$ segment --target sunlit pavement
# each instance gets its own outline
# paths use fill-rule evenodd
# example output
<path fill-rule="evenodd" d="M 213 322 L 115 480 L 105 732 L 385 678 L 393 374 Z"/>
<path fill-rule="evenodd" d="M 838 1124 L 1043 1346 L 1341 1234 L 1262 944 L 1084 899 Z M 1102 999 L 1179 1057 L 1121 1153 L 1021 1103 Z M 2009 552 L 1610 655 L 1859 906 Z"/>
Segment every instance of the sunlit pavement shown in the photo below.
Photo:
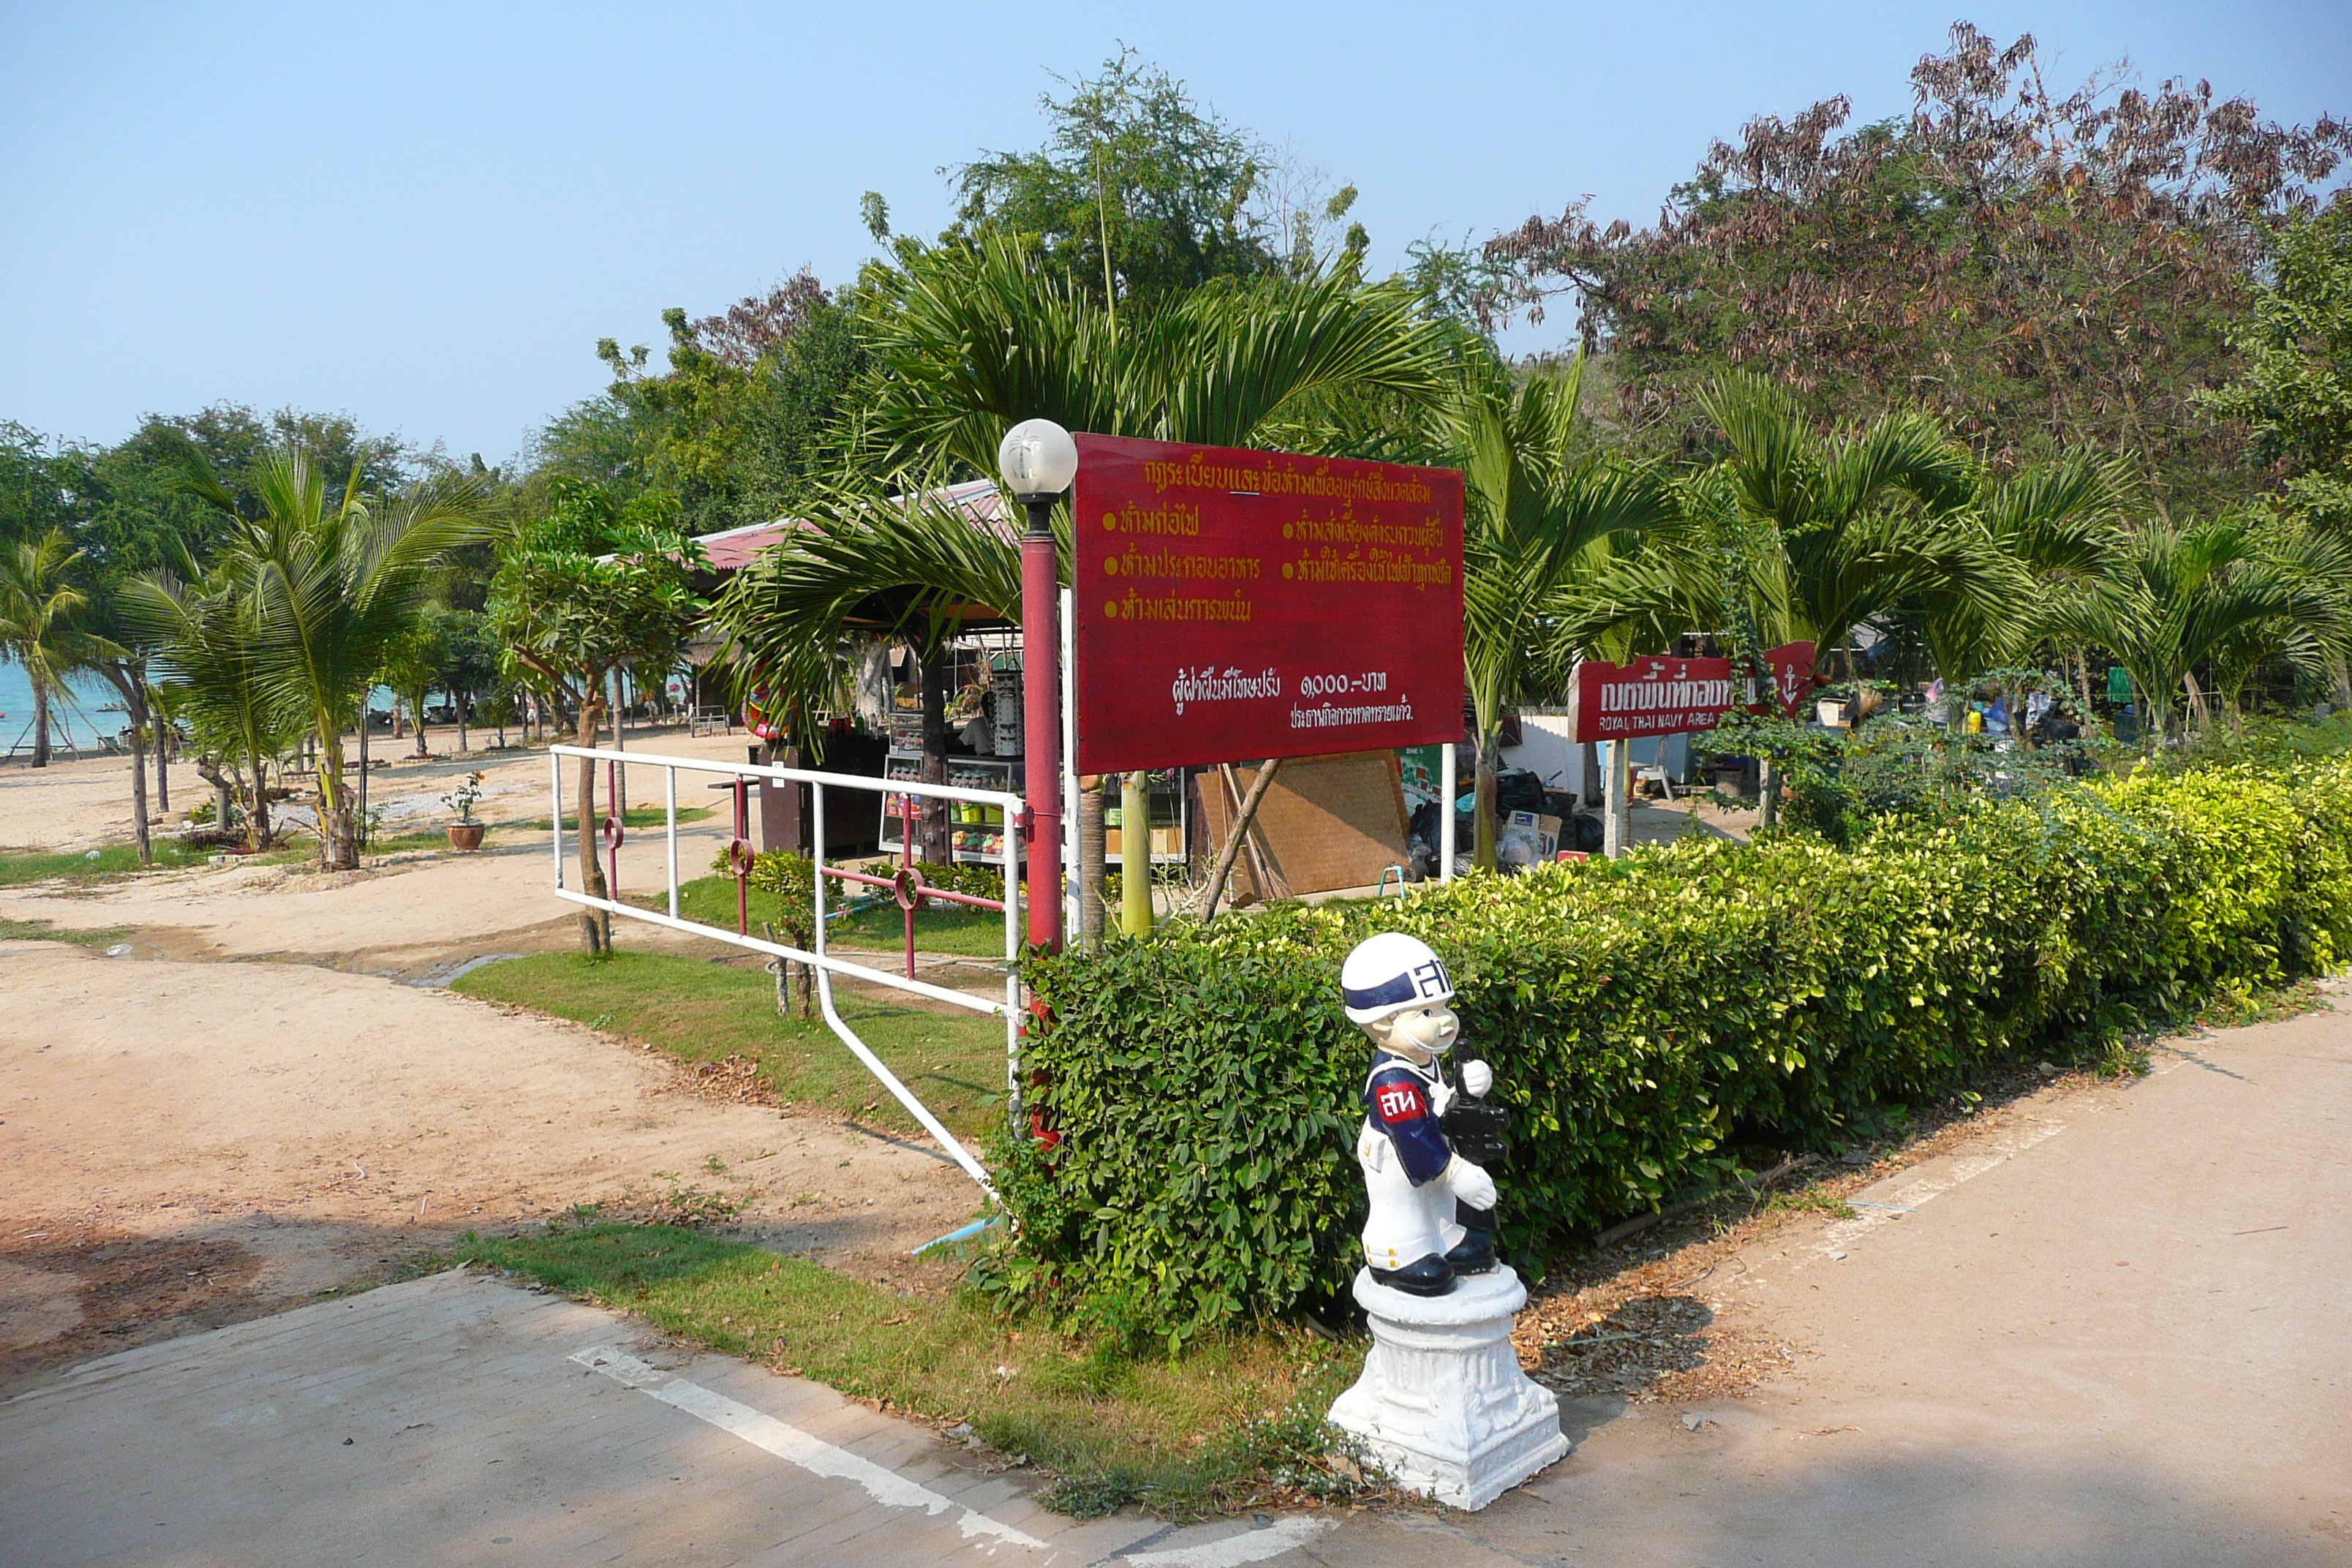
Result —
<path fill-rule="evenodd" d="M 2341 1306 L 2352 1298 L 2352 1024 L 2321 1014 L 2197 1040 L 2137 1084 L 2038 1100 L 2008 1128 L 1878 1183 L 1851 1221 L 1790 1228 L 1687 1289 L 1724 1310 L 1758 1314 L 1803 1353 L 1794 1373 L 1750 1399 L 1689 1409 L 1582 1400 L 1563 1410 L 1576 1452 L 1485 1512 L 1232 1521 L 1177 1530 L 1130 1515 L 1081 1525 L 1038 1509 L 1022 1475 L 984 1471 L 979 1456 L 816 1386 L 724 1358 L 676 1355 L 639 1324 L 480 1277 L 448 1274 L 122 1353 L 0 1406 L 0 1561 L 8 1563 L 1132 1563 L 1152 1568 L 1322 1563 L 1883 1564 L 2352 1564 L 2352 1340 Z"/>

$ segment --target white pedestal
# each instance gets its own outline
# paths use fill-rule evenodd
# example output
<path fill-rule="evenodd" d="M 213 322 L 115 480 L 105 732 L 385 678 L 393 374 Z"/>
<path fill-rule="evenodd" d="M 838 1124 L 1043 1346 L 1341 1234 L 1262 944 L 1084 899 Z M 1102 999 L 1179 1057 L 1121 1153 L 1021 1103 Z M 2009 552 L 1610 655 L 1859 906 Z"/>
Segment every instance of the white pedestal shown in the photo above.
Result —
<path fill-rule="evenodd" d="M 1527 1295 L 1514 1270 L 1501 1264 L 1489 1274 L 1465 1277 L 1445 1296 L 1423 1298 L 1377 1284 L 1368 1269 L 1359 1271 L 1353 1295 L 1369 1315 L 1373 1342 L 1361 1379 L 1335 1402 L 1328 1419 L 1361 1440 L 1399 1485 L 1459 1509 L 1475 1510 L 1566 1454 L 1571 1446 L 1559 1430 L 1556 1397 L 1523 1373 L 1507 1338 Z"/>

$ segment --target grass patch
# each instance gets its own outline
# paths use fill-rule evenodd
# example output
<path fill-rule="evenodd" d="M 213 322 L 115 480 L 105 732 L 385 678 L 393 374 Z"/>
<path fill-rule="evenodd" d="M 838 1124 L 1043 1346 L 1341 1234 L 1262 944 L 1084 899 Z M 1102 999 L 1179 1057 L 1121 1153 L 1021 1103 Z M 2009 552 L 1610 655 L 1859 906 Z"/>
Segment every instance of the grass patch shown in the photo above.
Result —
<path fill-rule="evenodd" d="M 915 911 L 918 952 L 1002 959 L 1003 953 L 1003 916 L 997 912 L 940 902 Z M 858 910 L 830 922 L 828 942 L 847 947 L 904 952 L 904 914 L 893 901 Z M 737 921 L 737 889 L 733 877 L 710 875 L 680 883 L 680 917 L 733 931 Z M 749 898 L 751 931 L 756 935 L 762 919 L 775 919 L 777 897 L 754 888 Z M 628 894 L 631 900 L 649 908 L 667 910 L 667 893 L 665 889 L 650 894 Z M 836 882 L 828 891 L 828 909 L 839 908 L 836 899 L 849 886 Z"/>
<path fill-rule="evenodd" d="M 436 849 L 446 850 L 450 848 L 446 829 L 441 826 L 408 830 L 394 834 L 379 834 L 372 836 L 364 847 L 364 853 L 373 855 Z M 496 829 L 485 825 L 486 828 L 482 847 L 487 848 L 493 845 Z"/>
<path fill-rule="evenodd" d="M 1362 1351 L 1281 1327 L 1205 1339 L 1176 1359 L 1126 1354 L 1113 1340 L 1083 1341 L 999 1317 L 973 1300 L 908 1297 L 740 1242 L 667 1226 L 593 1224 L 518 1239 L 467 1238 L 458 1260 L 512 1271 L 583 1299 L 639 1314 L 667 1332 L 946 1426 L 967 1422 L 987 1445 L 1059 1473 L 1045 1502 L 1087 1518 L 1134 1501 L 1169 1517 L 1351 1495 L 1361 1483 L 1355 1456 L 1330 1452 L 1321 1414 L 1360 1371 Z"/>
<path fill-rule="evenodd" d="M 1854 1209 L 1845 1201 L 1812 1184 L 1794 1190 L 1773 1192 L 1759 1206 L 1759 1212 L 1782 1214 L 1818 1212 L 1832 1219 L 1842 1220 L 1854 1218 Z"/>
<path fill-rule="evenodd" d="M 54 879 L 86 883 L 121 879 L 142 872 L 135 843 L 112 844 L 95 851 L 57 851 L 20 850 L 0 851 L 0 887 L 21 886 Z M 186 846 L 173 838 L 158 836 L 152 840 L 154 869 L 173 869 L 206 864 L 215 849 Z"/>
<path fill-rule="evenodd" d="M 100 950 L 131 939 L 136 928 L 116 927 L 91 929 L 58 928 L 47 921 L 0 918 L 0 940 L 21 941 L 53 941 Z"/>
<path fill-rule="evenodd" d="M 2278 1021 L 2316 1010 L 2329 1010 L 2330 1005 L 2324 994 L 2324 981 L 2318 977 L 2309 977 L 2281 985 L 2257 988 L 2224 986 L 2199 1008 L 2191 1023 L 2196 1027 L 2214 1029 L 2239 1027 Z"/>
<path fill-rule="evenodd" d="M 541 954 L 486 966 L 460 978 L 453 989 L 481 999 L 520 1005 L 637 1039 L 690 1065 L 742 1057 L 755 1062 L 759 1078 L 779 1097 L 895 1130 L 916 1131 L 915 1123 L 821 1020 L 787 1019 L 776 1014 L 773 978 L 753 964 L 624 951 L 600 961 L 577 953 Z M 1002 1113 L 1005 1068 L 1003 1025 L 1000 1019 L 976 1014 L 934 1012 L 836 992 L 841 1014 L 913 1092 L 959 1135 L 985 1136 Z"/>
<path fill-rule="evenodd" d="M 667 808 L 662 805 L 632 805 L 623 814 L 625 827 L 652 827 L 665 826 L 667 820 Z M 713 816 L 715 807 L 682 805 L 677 810 L 677 821 L 681 824 L 699 821 Z M 544 834 L 550 831 L 550 818 L 542 816 L 524 822 L 498 824 L 499 827 Z M 565 814 L 562 820 L 564 831 L 570 833 L 576 831 L 578 815 L 576 810 Z M 601 825 L 602 815 L 595 820 Z"/>

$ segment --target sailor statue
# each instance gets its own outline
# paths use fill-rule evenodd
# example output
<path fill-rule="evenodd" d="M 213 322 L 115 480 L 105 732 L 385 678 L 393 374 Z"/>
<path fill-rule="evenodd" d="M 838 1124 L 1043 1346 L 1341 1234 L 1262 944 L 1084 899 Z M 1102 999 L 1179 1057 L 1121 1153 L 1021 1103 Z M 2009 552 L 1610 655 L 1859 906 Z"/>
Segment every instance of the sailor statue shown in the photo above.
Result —
<path fill-rule="evenodd" d="M 1553 1394 L 1524 1375 L 1509 1340 L 1516 1313 L 1528 1298 L 1514 1270 L 1497 1260 L 1494 1237 L 1496 1189 L 1486 1165 L 1506 1156 L 1507 1110 L 1484 1102 L 1494 1075 L 1483 1062 L 1465 1062 L 1455 1087 L 1440 1068 L 1460 1034 L 1451 979 L 1438 955 L 1418 939 L 1391 931 L 1367 939 L 1346 958 L 1340 977 L 1346 1013 L 1377 1047 L 1363 1091 L 1365 1116 L 1356 1144 L 1370 1205 L 1362 1235 L 1366 1263 L 1352 1289 L 1373 1338 L 1360 1379 L 1335 1401 L 1328 1419 L 1359 1439 L 1396 1484 L 1457 1507 L 1475 1510 L 1570 1451 Z"/>
<path fill-rule="evenodd" d="M 1496 1183 L 1472 1154 L 1499 1155 L 1503 1145 L 1483 1130 L 1499 1131 L 1507 1113 L 1482 1104 L 1494 1081 L 1490 1067 L 1475 1060 L 1461 1067 L 1459 1091 L 1446 1082 L 1439 1062 L 1460 1035 L 1460 1019 L 1448 1005 L 1454 994 L 1444 963 L 1424 942 L 1398 931 L 1368 938 L 1349 953 L 1340 973 L 1347 1016 L 1365 1031 L 1376 1048 L 1362 1096 L 1366 1116 L 1356 1147 L 1370 1202 L 1362 1238 L 1370 1275 L 1377 1283 L 1415 1295 L 1434 1296 L 1451 1292 L 1459 1278 L 1494 1270 Z"/>

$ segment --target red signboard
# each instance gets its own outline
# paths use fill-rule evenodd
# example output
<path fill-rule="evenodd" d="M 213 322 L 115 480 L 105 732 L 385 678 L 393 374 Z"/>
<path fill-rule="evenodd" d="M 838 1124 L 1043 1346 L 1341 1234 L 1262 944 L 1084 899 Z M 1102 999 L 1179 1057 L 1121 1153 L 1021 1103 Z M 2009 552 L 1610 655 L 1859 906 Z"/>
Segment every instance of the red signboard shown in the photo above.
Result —
<path fill-rule="evenodd" d="M 1462 735 L 1462 478 L 1456 471 L 1079 434 L 1073 561 L 1077 772 L 1084 773 L 1357 751 L 1455 741 Z"/>
<path fill-rule="evenodd" d="M 1575 693 L 1575 739 L 1580 742 L 1703 731 L 1716 727 L 1725 710 L 1737 706 L 1761 712 L 1773 699 L 1793 718 L 1812 687 L 1812 644 L 1793 642 L 1772 649 L 1765 657 L 1766 675 L 1734 678 L 1731 659 L 1648 658 L 1622 666 L 1587 660 L 1578 667 Z"/>

